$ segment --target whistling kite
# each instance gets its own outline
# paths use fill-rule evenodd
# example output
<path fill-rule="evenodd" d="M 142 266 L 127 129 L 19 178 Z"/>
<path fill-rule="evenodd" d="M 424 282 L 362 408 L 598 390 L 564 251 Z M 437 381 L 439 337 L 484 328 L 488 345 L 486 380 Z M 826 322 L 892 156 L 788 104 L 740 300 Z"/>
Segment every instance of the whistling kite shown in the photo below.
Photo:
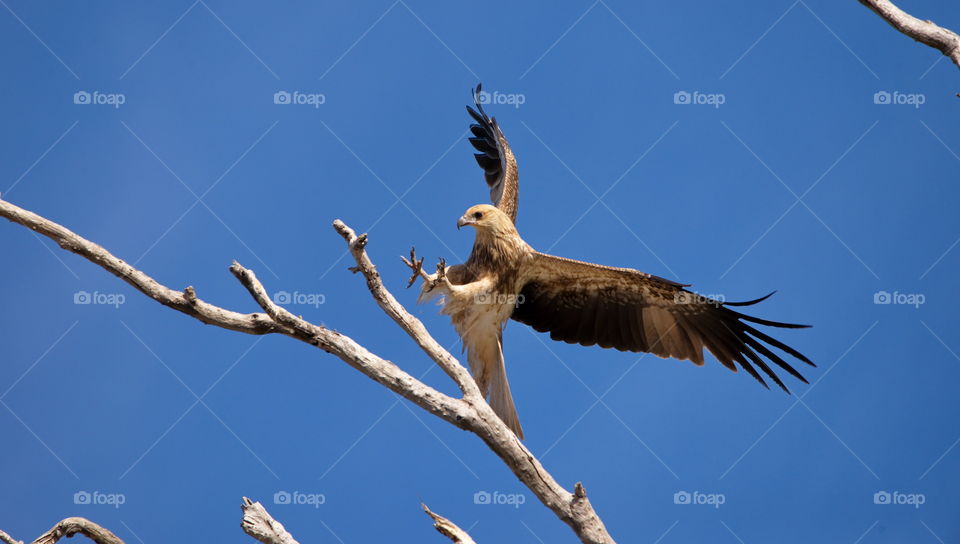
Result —
<path fill-rule="evenodd" d="M 474 136 L 468 140 L 477 149 L 476 160 L 483 169 L 493 205 L 480 204 L 469 208 L 457 222 L 457 227 L 472 226 L 477 233 L 470 257 L 464 264 L 447 267 L 442 260 L 436 274 L 426 274 L 411 252 L 412 261 L 403 260 L 414 270 L 411 285 L 418 275 L 424 278 L 419 303 L 442 295 L 443 313 L 449 315 L 462 340 L 472 374 L 494 411 L 521 439 L 523 435 L 507 379 L 502 349 L 502 331 L 508 319 L 519 321 L 540 332 L 549 332 L 551 339 L 634 352 L 649 352 L 663 358 L 671 357 L 704 365 L 703 348 L 707 348 L 721 364 L 736 372 L 738 364 L 764 386 L 768 387 L 754 365 L 784 390 L 790 392 L 763 357 L 807 384 L 803 376 L 761 341 L 815 367 L 803 354 L 751 326 L 747 322 L 779 328 L 801 328 L 806 326 L 766 320 L 743 314 L 729 308 L 753 305 L 770 296 L 743 302 L 723 302 L 688 291 L 685 285 L 629 268 L 611 267 L 539 253 L 523 240 L 514 226 L 518 208 L 518 171 L 515 158 L 495 118 L 488 117 L 481 105 L 481 85 L 473 91 L 477 111 L 467 105 L 466 109 L 477 124 L 469 126 Z"/>

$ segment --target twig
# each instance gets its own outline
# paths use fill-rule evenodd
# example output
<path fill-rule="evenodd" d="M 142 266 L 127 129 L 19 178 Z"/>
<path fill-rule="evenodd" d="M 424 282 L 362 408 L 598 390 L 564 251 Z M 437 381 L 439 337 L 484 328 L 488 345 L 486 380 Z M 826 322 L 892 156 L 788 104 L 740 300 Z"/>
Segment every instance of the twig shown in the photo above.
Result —
<path fill-rule="evenodd" d="M 425 504 L 421 503 L 423 510 L 433 519 L 435 528 L 442 534 L 447 537 L 453 542 L 457 544 L 476 544 L 468 533 L 446 518 L 431 511 Z"/>

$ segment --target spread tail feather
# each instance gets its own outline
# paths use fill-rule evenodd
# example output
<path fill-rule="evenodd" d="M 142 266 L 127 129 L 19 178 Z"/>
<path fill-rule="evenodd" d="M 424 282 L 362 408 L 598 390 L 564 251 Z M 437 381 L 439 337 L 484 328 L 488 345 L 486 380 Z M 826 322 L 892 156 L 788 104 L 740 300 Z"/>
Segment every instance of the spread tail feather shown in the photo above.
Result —
<path fill-rule="evenodd" d="M 519 438 L 523 439 L 523 433 L 516 410 L 506 373 L 499 335 L 487 335 L 477 345 L 465 343 L 467 350 L 468 360 L 472 374 L 482 394 L 487 398 L 491 407 L 498 416 Z"/>
<path fill-rule="evenodd" d="M 489 402 L 493 410 L 500 418 L 516 435 L 520 440 L 524 438 L 523 432 L 512 396 L 506 373 L 504 361 L 501 353 L 498 366 L 494 371 L 491 377 L 490 392 Z"/>

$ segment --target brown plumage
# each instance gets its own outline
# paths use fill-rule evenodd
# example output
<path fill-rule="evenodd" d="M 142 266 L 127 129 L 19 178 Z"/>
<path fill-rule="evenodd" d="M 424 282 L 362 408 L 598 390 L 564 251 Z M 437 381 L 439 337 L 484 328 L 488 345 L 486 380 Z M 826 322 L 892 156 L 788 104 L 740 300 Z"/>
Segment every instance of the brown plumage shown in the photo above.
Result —
<path fill-rule="evenodd" d="M 494 206 L 483 204 L 470 207 L 457 223 L 457 227 L 472 226 L 477 235 L 468 261 L 429 275 L 416 268 L 424 280 L 419 301 L 443 297 L 442 313 L 450 315 L 464 346 L 472 374 L 494 410 L 519 437 L 523 437 L 506 374 L 502 348 L 502 330 L 510 318 L 563 342 L 637 352 L 650 352 L 660 357 L 687 360 L 703 366 L 703 348 L 708 349 L 721 364 L 734 371 L 741 367 L 767 388 L 761 372 L 785 391 L 790 392 L 768 363 L 771 363 L 806 383 L 803 376 L 765 343 L 814 367 L 809 359 L 796 350 L 756 329 L 752 324 L 783 328 L 803 328 L 799 325 L 756 318 L 730 308 L 759 303 L 771 295 L 745 302 L 722 302 L 688 291 L 685 285 L 628 268 L 616 268 L 549 255 L 535 251 L 520 236 L 514 225 L 518 206 L 518 177 L 515 159 L 495 119 L 489 118 L 480 104 L 480 85 L 473 91 L 477 110 L 466 108 L 477 123 L 471 126 L 477 161 L 484 170 Z"/>

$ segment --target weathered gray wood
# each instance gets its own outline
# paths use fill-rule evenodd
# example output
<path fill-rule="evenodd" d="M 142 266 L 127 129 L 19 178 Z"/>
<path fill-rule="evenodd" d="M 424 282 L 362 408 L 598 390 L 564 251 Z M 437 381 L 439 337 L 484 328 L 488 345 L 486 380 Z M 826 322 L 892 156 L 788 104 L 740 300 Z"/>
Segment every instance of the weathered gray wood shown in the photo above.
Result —
<path fill-rule="evenodd" d="M 941 27 L 929 20 L 925 21 L 915 17 L 902 10 L 888 0 L 857 0 L 862 4 L 873 11 L 897 30 L 919 42 L 939 50 L 946 56 L 952 60 L 954 64 L 960 67 L 960 36 L 948 29 Z"/>
<path fill-rule="evenodd" d="M 246 289 L 265 313 L 242 314 L 212 305 L 199 299 L 192 287 L 177 291 L 163 285 L 113 255 L 109 251 L 54 222 L 0 199 L 0 215 L 52 239 L 65 249 L 81 256 L 120 278 L 148 297 L 208 324 L 250 334 L 282 334 L 317 347 L 336 356 L 368 377 L 445 421 L 476 434 L 557 517 L 570 526 L 583 543 L 610 544 L 614 542 L 588 499 L 580 483 L 576 484 L 574 494 L 562 487 L 493 411 L 483 398 L 468 371 L 430 335 L 422 323 L 408 312 L 384 286 L 377 270 L 365 251 L 368 239 L 365 234 L 358 235 L 340 220 L 334 221 L 334 228 L 345 240 L 357 264 L 352 270 L 362 274 L 375 301 L 460 388 L 463 398 L 453 398 L 438 391 L 418 380 L 393 363 L 374 354 L 348 336 L 295 316 L 275 303 L 252 271 L 234 262 L 229 270 Z M 119 540 L 99 544 L 123 544 Z"/>
<path fill-rule="evenodd" d="M 76 517 L 71 517 L 61 521 L 48 531 L 36 539 L 32 544 L 54 544 L 63 537 L 71 537 L 78 533 L 82 534 L 98 544 L 124 544 L 124 541 L 119 538 L 110 531 L 84 518 Z"/>
<path fill-rule="evenodd" d="M 433 519 L 435 528 L 442 534 L 447 537 L 453 542 L 457 544 L 476 544 L 468 533 L 446 518 L 431 511 L 425 504 L 421 504 L 424 511 Z"/>
<path fill-rule="evenodd" d="M 253 501 L 247 497 L 243 497 L 242 509 L 243 515 L 241 526 L 244 532 L 264 544 L 299 544 L 281 523 L 272 518 L 260 502 Z"/>

